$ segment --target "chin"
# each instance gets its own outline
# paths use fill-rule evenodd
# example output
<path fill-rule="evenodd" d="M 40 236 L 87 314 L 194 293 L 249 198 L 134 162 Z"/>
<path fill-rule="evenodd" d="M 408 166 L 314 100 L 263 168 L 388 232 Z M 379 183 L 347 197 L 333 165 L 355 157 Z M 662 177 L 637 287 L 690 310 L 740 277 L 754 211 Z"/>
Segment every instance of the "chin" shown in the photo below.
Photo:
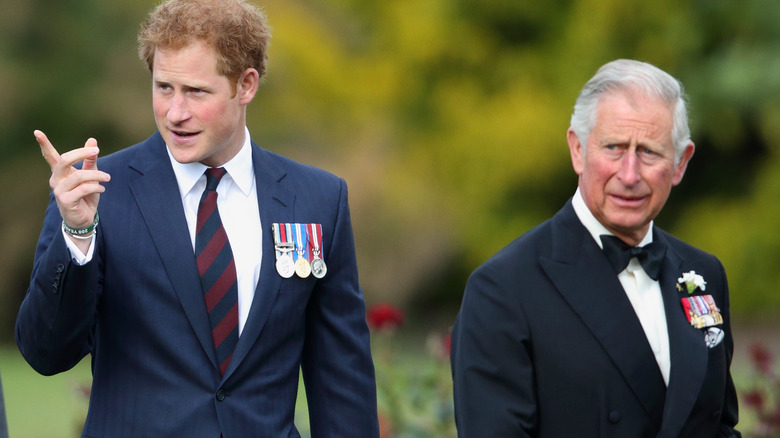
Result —
<path fill-rule="evenodd" d="M 635 236 L 639 239 L 643 238 L 647 231 L 647 227 L 649 226 L 649 222 L 641 221 L 624 221 L 620 222 L 612 222 L 612 228 L 626 235 L 631 235 Z"/>
<path fill-rule="evenodd" d="M 196 156 L 189 156 L 191 155 L 181 153 L 174 150 L 172 150 L 171 153 L 175 160 L 180 163 L 185 164 L 192 163 L 200 161 L 198 157 Z"/>
<path fill-rule="evenodd" d="M 625 231 L 634 230 L 640 230 L 648 224 L 649 224 L 650 220 L 647 215 L 635 212 L 629 213 L 622 213 L 610 215 L 605 218 L 612 228 Z"/>

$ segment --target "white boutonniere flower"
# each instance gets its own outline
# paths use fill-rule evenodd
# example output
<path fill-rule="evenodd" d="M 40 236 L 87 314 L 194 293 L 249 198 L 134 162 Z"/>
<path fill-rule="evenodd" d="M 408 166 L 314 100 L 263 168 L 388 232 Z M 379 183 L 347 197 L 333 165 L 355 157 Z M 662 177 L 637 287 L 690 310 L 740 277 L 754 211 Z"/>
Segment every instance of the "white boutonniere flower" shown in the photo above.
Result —
<path fill-rule="evenodd" d="M 678 290 L 683 291 L 683 284 L 688 294 L 693 293 L 698 287 L 702 291 L 706 291 L 706 282 L 702 276 L 697 274 L 693 270 L 682 274 L 682 277 L 678 278 L 678 284 L 677 286 Z"/>

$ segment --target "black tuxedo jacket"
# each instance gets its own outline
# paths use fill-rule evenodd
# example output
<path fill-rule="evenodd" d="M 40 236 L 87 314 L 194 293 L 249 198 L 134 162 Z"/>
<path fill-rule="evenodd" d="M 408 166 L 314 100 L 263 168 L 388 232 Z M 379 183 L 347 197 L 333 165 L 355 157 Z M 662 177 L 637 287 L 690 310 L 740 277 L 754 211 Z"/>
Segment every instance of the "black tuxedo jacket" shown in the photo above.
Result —
<path fill-rule="evenodd" d="M 483 264 L 470 277 L 452 336 L 452 359 L 456 420 L 460 438 L 498 437 L 603 437 L 628 438 L 657 437 L 707 438 L 740 436 L 733 428 L 737 421 L 737 400 L 729 369 L 733 346 L 729 317 L 728 289 L 724 269 L 716 257 L 692 247 L 656 227 L 653 238 L 669 245 L 659 280 L 667 319 L 671 360 L 670 382 L 667 389 L 640 323 L 608 259 L 576 216 L 570 200 L 554 217 L 520 237 Z M 689 294 L 676 290 L 678 277 L 692 270 L 706 279 L 706 290 L 694 294 L 711 294 L 722 312 L 725 337 L 717 346 L 707 348 L 703 331 L 690 326 L 680 300 Z"/>

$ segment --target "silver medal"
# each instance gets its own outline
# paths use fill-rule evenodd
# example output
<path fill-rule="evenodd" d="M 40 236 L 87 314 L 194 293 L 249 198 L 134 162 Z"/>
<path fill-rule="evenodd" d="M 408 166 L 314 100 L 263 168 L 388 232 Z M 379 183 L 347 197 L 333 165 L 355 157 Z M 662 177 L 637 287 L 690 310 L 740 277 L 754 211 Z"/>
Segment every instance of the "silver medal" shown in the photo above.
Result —
<path fill-rule="evenodd" d="M 705 345 L 709 348 L 713 348 L 720 344 L 724 337 L 724 331 L 717 327 L 710 327 L 704 331 L 705 337 Z"/>
<path fill-rule="evenodd" d="M 326 275 L 327 271 L 327 267 L 324 260 L 315 255 L 315 257 L 311 264 L 311 270 L 312 274 L 317 278 L 321 279 Z"/>
<path fill-rule="evenodd" d="M 276 267 L 277 271 L 281 277 L 286 278 L 292 277 L 295 272 L 295 264 L 292 259 L 288 252 L 278 257 L 276 261 Z"/>

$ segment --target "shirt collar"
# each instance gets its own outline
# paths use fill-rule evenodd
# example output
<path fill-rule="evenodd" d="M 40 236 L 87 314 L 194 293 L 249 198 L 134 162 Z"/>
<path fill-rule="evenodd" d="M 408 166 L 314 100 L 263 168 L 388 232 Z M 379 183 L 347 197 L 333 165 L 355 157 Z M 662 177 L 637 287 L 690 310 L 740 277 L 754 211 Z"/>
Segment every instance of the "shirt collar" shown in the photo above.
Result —
<path fill-rule="evenodd" d="M 236 155 L 222 166 L 226 169 L 228 175 L 243 194 L 247 196 L 251 193 L 252 185 L 254 182 L 254 174 L 252 162 L 252 155 L 251 140 L 248 128 L 245 127 L 245 138 L 243 146 Z M 183 198 L 193 189 L 201 178 L 208 167 L 200 162 L 190 163 L 181 163 L 175 160 L 171 153 L 169 148 L 166 147 L 173 170 L 179 186 L 180 193 Z"/>
<path fill-rule="evenodd" d="M 604 234 L 615 235 L 597 220 L 585 203 L 578 187 L 572 199 L 572 205 L 578 218 L 588 231 L 600 248 L 603 248 L 600 236 Z M 643 246 L 653 241 L 653 222 L 651 221 L 648 231 L 638 246 Z"/>

